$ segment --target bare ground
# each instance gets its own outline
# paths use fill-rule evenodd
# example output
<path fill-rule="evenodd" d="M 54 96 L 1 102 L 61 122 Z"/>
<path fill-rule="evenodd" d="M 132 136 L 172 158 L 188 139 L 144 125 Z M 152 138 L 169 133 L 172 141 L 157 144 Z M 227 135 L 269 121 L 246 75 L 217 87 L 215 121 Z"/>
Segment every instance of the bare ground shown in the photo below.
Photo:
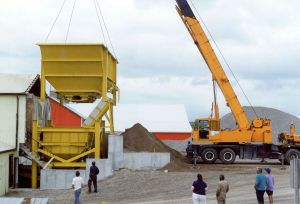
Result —
<path fill-rule="evenodd" d="M 93 204 L 106 203 L 117 203 L 156 204 L 191 203 L 191 194 L 190 187 L 198 172 L 202 174 L 208 185 L 208 204 L 216 204 L 215 195 L 215 191 L 219 174 L 224 174 L 230 185 L 227 203 L 232 204 L 253 204 L 257 203 L 253 186 L 254 182 L 256 164 L 241 163 L 230 165 L 217 164 L 211 165 L 203 164 L 199 164 L 199 169 L 188 169 L 184 172 L 171 172 L 165 173 L 162 171 L 130 171 L 125 169 L 115 172 L 114 176 L 98 183 L 100 192 L 88 194 L 84 187 L 81 198 L 83 203 Z M 274 203 L 279 204 L 286 204 L 293 203 L 293 191 L 290 187 L 289 168 L 285 170 L 281 170 L 279 165 L 264 164 L 259 166 L 268 166 L 272 168 L 275 179 Z M 17 197 L 48 197 L 51 204 L 54 203 L 60 204 L 73 202 L 73 192 L 70 188 L 69 190 L 35 190 L 15 192 L 11 192 L 8 196 Z M 267 202 L 267 197 L 265 194 L 265 199 Z"/>

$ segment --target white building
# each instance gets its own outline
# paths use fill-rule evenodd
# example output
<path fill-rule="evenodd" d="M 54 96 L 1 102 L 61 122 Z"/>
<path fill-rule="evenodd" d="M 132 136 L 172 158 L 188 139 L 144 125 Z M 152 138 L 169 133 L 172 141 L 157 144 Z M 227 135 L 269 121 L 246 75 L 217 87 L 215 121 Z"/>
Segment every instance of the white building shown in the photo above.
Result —
<path fill-rule="evenodd" d="M 26 123 L 26 98 L 32 93 L 39 94 L 39 89 L 40 85 L 39 80 L 39 75 L 26 75 L 4 74 L 0 74 L 0 144 L 0 196 L 3 195 L 9 191 L 9 188 L 16 187 L 18 183 L 18 159 L 19 143 L 25 143 Z"/>
<path fill-rule="evenodd" d="M 191 133 L 191 127 L 189 123 L 185 108 L 183 104 L 118 104 L 114 109 L 114 126 L 116 132 L 124 132 L 127 128 L 131 128 L 134 124 L 139 123 L 151 132 L 157 137 L 162 140 L 184 140 L 190 137 Z M 97 103 L 91 103 L 87 104 L 81 103 L 75 104 L 68 104 L 67 106 L 83 118 L 87 118 L 92 111 L 96 107 Z"/>

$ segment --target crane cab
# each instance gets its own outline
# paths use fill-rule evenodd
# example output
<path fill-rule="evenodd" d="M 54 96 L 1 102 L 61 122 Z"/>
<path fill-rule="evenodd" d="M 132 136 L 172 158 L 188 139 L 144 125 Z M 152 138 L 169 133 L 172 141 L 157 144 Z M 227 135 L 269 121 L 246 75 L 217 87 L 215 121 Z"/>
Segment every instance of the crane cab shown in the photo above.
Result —
<path fill-rule="evenodd" d="M 195 120 L 193 126 L 192 135 L 193 133 L 193 139 L 194 141 L 203 140 L 209 140 L 209 136 L 214 134 L 216 131 L 220 131 L 220 121 L 219 119 L 211 118 L 201 118 Z"/>

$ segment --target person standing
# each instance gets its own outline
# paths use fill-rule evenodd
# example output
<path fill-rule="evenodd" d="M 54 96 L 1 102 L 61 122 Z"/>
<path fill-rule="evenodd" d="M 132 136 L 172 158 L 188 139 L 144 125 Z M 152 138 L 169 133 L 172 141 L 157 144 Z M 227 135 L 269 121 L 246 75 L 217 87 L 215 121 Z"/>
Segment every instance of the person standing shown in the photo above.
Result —
<path fill-rule="evenodd" d="M 256 191 L 256 195 L 258 203 L 259 204 L 264 204 L 264 195 L 266 188 L 267 184 L 267 180 L 266 176 L 262 173 L 262 168 L 256 168 L 256 174 L 257 172 L 256 179 L 254 187 Z"/>
<path fill-rule="evenodd" d="M 269 200 L 269 204 L 273 204 L 273 192 L 274 188 L 275 180 L 273 175 L 271 175 L 271 169 L 269 168 L 265 168 L 265 172 L 268 174 L 266 174 L 267 182 L 268 183 L 266 188 L 266 192 L 268 196 Z"/>
<path fill-rule="evenodd" d="M 90 171 L 88 183 L 89 192 L 91 192 L 91 184 L 93 183 L 94 188 L 94 192 L 97 192 L 97 175 L 99 174 L 99 170 L 97 166 L 96 166 L 94 161 L 93 160 L 92 165 L 90 168 Z"/>
<path fill-rule="evenodd" d="M 78 171 L 76 171 L 76 177 L 73 178 L 72 185 L 73 190 L 74 188 L 74 193 L 75 199 L 74 204 L 81 204 L 80 198 L 81 190 L 82 186 L 83 188 L 84 182 L 84 181 L 82 177 L 80 177 L 80 172 Z"/>
<path fill-rule="evenodd" d="M 197 176 L 197 180 L 193 182 L 191 189 L 193 192 L 192 196 L 193 202 L 193 204 L 206 204 L 206 198 L 207 184 L 204 182 L 201 174 L 198 174 Z"/>
<path fill-rule="evenodd" d="M 225 204 L 226 202 L 226 194 L 229 190 L 229 187 L 228 183 L 225 179 L 224 175 L 220 175 L 219 177 L 220 181 L 219 181 L 216 193 L 217 201 L 218 204 Z"/>

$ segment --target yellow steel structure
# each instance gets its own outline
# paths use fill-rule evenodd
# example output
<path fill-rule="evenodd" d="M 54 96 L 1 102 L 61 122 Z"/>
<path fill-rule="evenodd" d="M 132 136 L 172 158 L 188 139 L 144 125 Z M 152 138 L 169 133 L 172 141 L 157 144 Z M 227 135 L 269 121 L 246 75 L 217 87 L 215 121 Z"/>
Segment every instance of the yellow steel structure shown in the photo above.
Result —
<path fill-rule="evenodd" d="M 285 133 L 280 133 L 279 136 L 279 141 L 283 143 L 285 145 L 290 146 L 295 145 L 300 146 L 300 134 L 299 136 L 296 132 L 296 128 L 295 124 L 292 123 L 290 126 L 290 131 L 289 133 L 283 132 Z"/>
<path fill-rule="evenodd" d="M 60 97 L 61 102 L 65 101 L 78 102 L 93 102 L 97 99 L 101 99 L 102 106 L 98 107 L 99 114 L 89 123 L 85 123 L 82 128 L 57 128 L 47 125 L 43 127 L 38 124 L 38 117 L 34 117 L 32 132 L 32 154 L 40 158 L 45 162 L 49 161 L 49 166 L 53 168 L 65 168 L 86 167 L 85 159 L 87 156 L 99 159 L 101 155 L 107 155 L 102 151 L 107 150 L 107 139 L 105 139 L 105 124 L 102 118 L 106 116 L 109 122 L 110 133 L 113 133 L 113 105 L 116 105 L 116 94 L 118 90 L 116 83 L 117 61 L 104 45 L 100 44 L 39 44 L 42 56 L 41 63 L 41 90 L 40 97 L 41 101 L 46 101 L 46 81 L 48 81 Z M 38 164 L 33 160 L 32 171 L 32 188 L 36 188 L 37 184 Z"/>
<path fill-rule="evenodd" d="M 212 74 L 213 80 L 216 81 L 225 98 L 228 105 L 229 106 L 238 126 L 236 130 L 214 132 L 214 127 L 220 127 L 219 122 L 219 118 L 198 119 L 195 121 L 195 125 L 193 129 L 193 141 L 196 142 L 231 143 L 244 143 L 255 142 L 272 143 L 272 130 L 269 119 L 258 118 L 249 123 L 246 115 L 228 79 L 204 31 L 199 22 L 196 18 L 187 1 L 185 0 L 176 0 L 178 6 L 176 8 L 182 20 L 193 39 L 196 45 L 199 50 Z M 201 139 L 201 131 L 207 131 L 207 133 Z M 216 106 L 214 110 L 218 110 Z"/>

